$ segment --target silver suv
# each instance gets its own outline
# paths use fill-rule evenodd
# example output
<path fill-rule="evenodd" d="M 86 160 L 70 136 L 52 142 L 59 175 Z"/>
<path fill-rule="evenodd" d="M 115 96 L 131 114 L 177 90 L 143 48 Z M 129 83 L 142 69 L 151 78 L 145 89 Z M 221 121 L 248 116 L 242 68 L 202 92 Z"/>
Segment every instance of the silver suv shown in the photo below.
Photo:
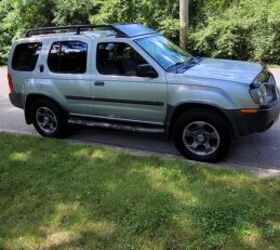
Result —
<path fill-rule="evenodd" d="M 265 67 L 259 64 L 245 62 L 194 57 L 161 35 L 151 29 L 138 24 L 118 24 L 114 25 L 87 25 L 34 29 L 27 32 L 26 37 L 14 42 L 9 59 L 8 76 L 11 93 L 10 99 L 14 106 L 24 109 L 27 124 L 33 124 L 40 134 L 47 137 L 64 137 L 69 124 L 79 124 L 145 132 L 164 133 L 167 139 L 173 138 L 180 153 L 187 158 L 196 160 L 214 162 L 222 158 L 229 149 L 232 135 L 245 135 L 256 132 L 263 132 L 270 128 L 278 119 L 280 110 L 279 93 L 274 78 Z"/>

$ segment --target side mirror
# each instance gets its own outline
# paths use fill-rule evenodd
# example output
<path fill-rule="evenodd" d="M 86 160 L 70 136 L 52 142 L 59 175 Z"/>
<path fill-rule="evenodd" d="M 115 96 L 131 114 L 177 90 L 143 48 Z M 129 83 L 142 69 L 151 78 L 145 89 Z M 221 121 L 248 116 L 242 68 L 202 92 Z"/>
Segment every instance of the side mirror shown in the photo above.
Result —
<path fill-rule="evenodd" d="M 142 77 L 157 78 L 158 76 L 158 74 L 152 66 L 148 64 L 140 64 L 142 65 L 138 65 L 136 70 L 137 76 Z"/>

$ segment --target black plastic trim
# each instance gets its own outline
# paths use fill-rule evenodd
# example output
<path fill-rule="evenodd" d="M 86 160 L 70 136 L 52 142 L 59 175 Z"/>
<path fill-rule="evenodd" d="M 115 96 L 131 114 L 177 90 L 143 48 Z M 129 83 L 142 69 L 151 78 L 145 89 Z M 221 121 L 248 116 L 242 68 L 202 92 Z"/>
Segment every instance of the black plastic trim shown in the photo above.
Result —
<path fill-rule="evenodd" d="M 164 128 L 163 124 L 157 124 L 150 122 L 145 121 L 127 120 L 129 119 L 116 118 L 112 119 L 111 117 L 106 117 L 88 116 L 74 114 L 70 114 L 70 118 L 74 118 L 79 119 L 86 121 L 106 122 L 108 123 L 125 125 L 136 126 L 143 126 L 147 128 Z"/>
<path fill-rule="evenodd" d="M 56 33 L 61 33 L 67 31 L 72 31 L 76 33 L 78 35 L 80 35 L 82 31 L 86 31 L 92 29 L 100 28 L 114 31 L 117 35 L 117 37 L 126 38 L 132 38 L 141 36 L 146 35 L 154 34 L 157 32 L 153 30 L 145 27 L 140 24 L 134 23 L 130 24 L 112 24 L 90 25 L 76 25 L 66 26 L 48 27 L 33 29 L 28 30 L 26 33 L 26 37 L 30 37 L 32 36 L 49 34 Z M 139 28 L 140 26 L 141 30 L 140 31 L 135 28 Z"/>
<path fill-rule="evenodd" d="M 14 93 L 10 93 L 9 96 L 10 101 L 14 106 L 22 109 L 24 108 L 23 101 L 23 97 L 21 93 L 17 93 L 13 92 Z"/>
<path fill-rule="evenodd" d="M 279 118 L 280 110 L 280 103 L 278 100 L 278 103 L 268 108 L 260 108 L 257 113 L 253 114 L 244 114 L 239 110 L 224 110 L 224 112 L 233 125 L 235 132 L 235 134 L 242 136 L 244 135 L 248 135 L 254 133 L 258 133 L 267 131 L 272 125 L 276 123 Z"/>
<path fill-rule="evenodd" d="M 65 95 L 66 99 L 73 100 L 94 101 L 97 102 L 107 102 L 112 103 L 129 104 L 141 105 L 158 106 L 164 106 L 164 103 L 162 102 L 144 101 L 140 101 L 136 100 L 137 101 L 131 100 L 118 99 L 102 98 L 93 98 L 89 97 L 73 96 L 66 96 Z"/>
<path fill-rule="evenodd" d="M 74 96 L 65 96 L 66 99 L 70 100 L 74 100 L 89 101 L 93 101 L 93 98 L 89 97 Z"/>
<path fill-rule="evenodd" d="M 36 35 L 49 34 L 54 33 L 58 33 L 58 31 L 74 31 L 78 35 L 82 32 L 80 31 L 85 31 L 90 29 L 99 28 L 103 28 L 111 30 L 115 32 L 116 32 L 118 37 L 128 37 L 127 34 L 126 34 L 119 29 L 117 28 L 113 25 L 74 25 L 70 26 L 65 26 L 51 27 L 39 28 L 35 29 L 31 29 L 26 32 L 26 37 L 30 37 Z"/>

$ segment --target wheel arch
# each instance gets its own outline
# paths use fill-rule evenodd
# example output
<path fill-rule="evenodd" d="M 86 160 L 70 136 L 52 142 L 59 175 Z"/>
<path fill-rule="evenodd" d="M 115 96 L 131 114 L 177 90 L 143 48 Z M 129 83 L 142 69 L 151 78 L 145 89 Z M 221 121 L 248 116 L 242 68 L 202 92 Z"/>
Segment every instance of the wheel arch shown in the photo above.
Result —
<path fill-rule="evenodd" d="M 35 94 L 31 94 L 27 95 L 26 99 L 25 100 L 25 105 L 24 107 L 26 123 L 28 124 L 32 124 L 32 119 L 33 107 L 33 103 L 38 100 L 41 99 L 46 99 L 52 102 L 56 105 L 67 115 L 68 115 L 68 113 L 65 108 L 60 105 L 57 101 L 52 98 L 48 96 L 47 95 L 34 93 Z"/>
<path fill-rule="evenodd" d="M 234 127 L 231 121 L 222 108 L 216 105 L 205 103 L 182 103 L 175 106 L 169 106 L 168 109 L 168 114 L 166 119 L 166 123 L 167 139 L 170 140 L 173 135 L 174 129 L 174 125 L 177 119 L 185 112 L 191 109 L 198 108 L 206 110 L 210 110 L 215 112 L 221 115 L 227 122 L 231 131 L 234 132 Z"/>

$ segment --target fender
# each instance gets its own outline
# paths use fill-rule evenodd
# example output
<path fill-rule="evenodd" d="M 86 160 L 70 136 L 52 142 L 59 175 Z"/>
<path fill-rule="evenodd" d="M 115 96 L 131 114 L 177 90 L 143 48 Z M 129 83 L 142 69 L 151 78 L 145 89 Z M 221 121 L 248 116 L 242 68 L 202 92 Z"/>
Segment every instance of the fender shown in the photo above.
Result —
<path fill-rule="evenodd" d="M 184 112 L 188 109 L 196 107 L 214 110 L 224 116 L 229 123 L 232 128 L 233 128 L 231 121 L 224 110 L 238 109 L 238 104 L 224 91 L 218 88 L 212 86 L 185 84 L 174 84 L 170 83 L 168 87 L 168 102 L 167 113 L 165 123 L 166 129 L 167 139 L 170 139 L 173 130 L 173 126 L 177 118 Z"/>
<path fill-rule="evenodd" d="M 33 110 L 32 103 L 37 100 L 40 99 L 47 99 L 54 103 L 63 110 L 64 113 L 68 115 L 68 113 L 65 108 L 61 106 L 58 102 L 51 97 L 45 94 L 31 93 L 26 96 L 24 108 L 26 124 L 27 123 L 28 125 L 32 124 L 32 114 Z"/>

